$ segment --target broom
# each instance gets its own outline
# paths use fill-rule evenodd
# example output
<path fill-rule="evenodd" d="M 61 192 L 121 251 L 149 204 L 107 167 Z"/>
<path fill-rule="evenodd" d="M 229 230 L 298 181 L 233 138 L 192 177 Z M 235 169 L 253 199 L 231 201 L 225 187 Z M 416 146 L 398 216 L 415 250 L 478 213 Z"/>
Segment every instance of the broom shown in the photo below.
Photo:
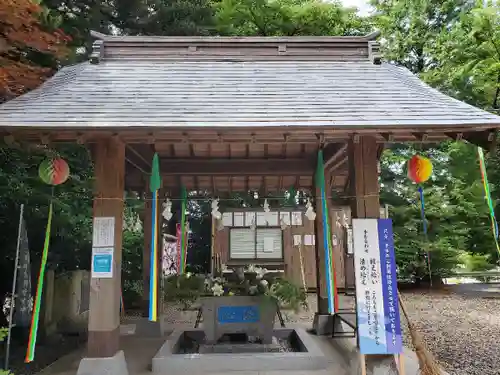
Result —
<path fill-rule="evenodd" d="M 411 322 L 400 293 L 398 292 L 398 298 L 401 309 L 406 320 L 411 337 L 414 348 L 418 359 L 420 371 L 421 375 L 442 375 L 442 371 L 436 362 L 432 354 L 427 349 L 422 336 L 417 330 L 413 323 Z"/>

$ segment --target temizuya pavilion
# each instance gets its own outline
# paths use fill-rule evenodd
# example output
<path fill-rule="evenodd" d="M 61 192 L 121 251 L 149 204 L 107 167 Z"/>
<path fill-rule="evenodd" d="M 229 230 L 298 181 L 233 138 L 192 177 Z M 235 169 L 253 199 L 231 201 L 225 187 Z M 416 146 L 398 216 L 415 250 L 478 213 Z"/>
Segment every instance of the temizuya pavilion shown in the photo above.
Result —
<path fill-rule="evenodd" d="M 96 183 L 95 187 L 94 216 L 115 217 L 115 277 L 92 282 L 90 301 L 88 358 L 110 358 L 118 352 L 119 344 L 123 193 L 126 188 L 145 191 L 153 153 L 159 152 L 164 190 L 174 197 L 183 185 L 189 190 L 207 190 L 219 195 L 229 192 L 259 190 L 264 195 L 292 187 L 317 191 L 313 185 L 318 149 L 324 150 L 326 180 L 329 190 L 348 197 L 353 218 L 379 218 L 378 160 L 385 144 L 393 142 L 434 142 L 464 139 L 487 148 L 495 141 L 500 117 L 455 100 L 429 87 L 405 69 L 381 62 L 375 34 L 359 37 L 134 37 L 109 36 L 95 33 L 96 40 L 90 61 L 63 69 L 39 88 L 0 106 L 0 132 L 10 140 L 21 140 L 36 143 L 77 142 L 89 145 L 93 153 Z M 323 241 L 316 241 L 319 296 L 325 297 L 324 257 Z M 316 234 L 321 239 L 321 205 L 317 205 Z M 328 314 L 325 303 L 319 303 L 318 317 Z M 330 207 L 340 203 L 331 201 Z"/>

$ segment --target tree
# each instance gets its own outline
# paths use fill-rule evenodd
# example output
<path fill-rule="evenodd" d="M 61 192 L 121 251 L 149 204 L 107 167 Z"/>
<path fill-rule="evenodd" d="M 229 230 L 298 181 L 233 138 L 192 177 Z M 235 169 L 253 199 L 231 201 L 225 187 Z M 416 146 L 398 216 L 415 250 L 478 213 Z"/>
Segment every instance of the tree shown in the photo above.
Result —
<path fill-rule="evenodd" d="M 114 5 L 113 20 L 112 18 L 113 25 L 117 28 L 119 33 L 126 35 L 148 35 L 185 36 L 208 35 L 212 33 L 214 25 L 213 22 L 213 10 L 211 4 L 208 0 L 156 0 L 152 1 L 136 0 L 115 0 Z"/>
<path fill-rule="evenodd" d="M 436 56 L 430 52 L 439 34 L 454 24 L 458 19 L 462 11 L 467 11 L 472 5 L 470 0 L 370 0 L 371 5 L 375 8 L 374 22 L 381 31 L 384 39 L 382 44 L 385 58 L 390 61 L 403 65 L 414 73 L 419 73 L 436 63 Z"/>
<path fill-rule="evenodd" d="M 436 61 L 424 74 L 426 81 L 441 90 L 459 99 L 487 110 L 500 113 L 500 8 L 498 7 L 478 8 L 468 12 L 464 12 L 456 23 L 450 28 L 444 31 L 439 35 L 431 49 Z"/>
<path fill-rule="evenodd" d="M 215 4 L 216 30 L 222 35 L 292 36 L 297 35 L 365 35 L 371 30 L 371 25 L 367 20 L 357 16 L 355 8 L 343 8 L 338 1 L 327 2 L 312 0 L 223 0 Z"/>
<path fill-rule="evenodd" d="M 55 67 L 54 62 L 63 57 L 66 52 L 64 47 L 67 37 L 60 31 L 55 28 L 59 20 L 46 9 L 30 0 L 5 0 L 0 3 L 0 102 L 6 100 L 36 87 L 46 79 L 53 71 Z"/>

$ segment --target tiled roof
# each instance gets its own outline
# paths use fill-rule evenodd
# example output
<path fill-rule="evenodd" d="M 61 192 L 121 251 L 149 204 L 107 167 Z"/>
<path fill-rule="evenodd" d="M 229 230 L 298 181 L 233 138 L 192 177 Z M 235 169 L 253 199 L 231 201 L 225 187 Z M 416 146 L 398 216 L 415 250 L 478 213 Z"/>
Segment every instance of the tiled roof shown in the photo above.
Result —
<path fill-rule="evenodd" d="M 356 44 L 356 54 L 342 55 L 339 59 L 325 58 L 320 55 L 308 59 L 292 54 L 283 59 L 275 58 L 244 59 L 233 56 L 198 58 L 196 54 L 187 58 L 154 58 L 154 49 L 147 55 L 115 55 L 123 49 L 109 50 L 97 64 L 86 63 L 64 68 L 42 86 L 35 90 L 0 106 L 0 127 L 20 126 L 53 127 L 187 127 L 209 126 L 220 127 L 253 126 L 258 127 L 284 125 L 288 126 L 367 127 L 410 127 L 429 126 L 466 127 L 483 126 L 500 127 L 500 117 L 455 100 L 429 87 L 405 69 L 387 64 L 375 65 Z"/>

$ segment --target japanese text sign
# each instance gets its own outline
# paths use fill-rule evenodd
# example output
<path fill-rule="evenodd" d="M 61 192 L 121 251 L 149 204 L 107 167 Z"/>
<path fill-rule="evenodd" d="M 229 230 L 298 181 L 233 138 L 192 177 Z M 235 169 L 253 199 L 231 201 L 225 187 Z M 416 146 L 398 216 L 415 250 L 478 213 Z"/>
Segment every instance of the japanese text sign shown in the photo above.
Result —
<path fill-rule="evenodd" d="M 352 219 L 356 288 L 356 294 L 359 346 L 361 354 L 398 354 L 402 352 L 402 342 L 397 290 L 397 279 L 392 226 L 392 219 Z"/>

